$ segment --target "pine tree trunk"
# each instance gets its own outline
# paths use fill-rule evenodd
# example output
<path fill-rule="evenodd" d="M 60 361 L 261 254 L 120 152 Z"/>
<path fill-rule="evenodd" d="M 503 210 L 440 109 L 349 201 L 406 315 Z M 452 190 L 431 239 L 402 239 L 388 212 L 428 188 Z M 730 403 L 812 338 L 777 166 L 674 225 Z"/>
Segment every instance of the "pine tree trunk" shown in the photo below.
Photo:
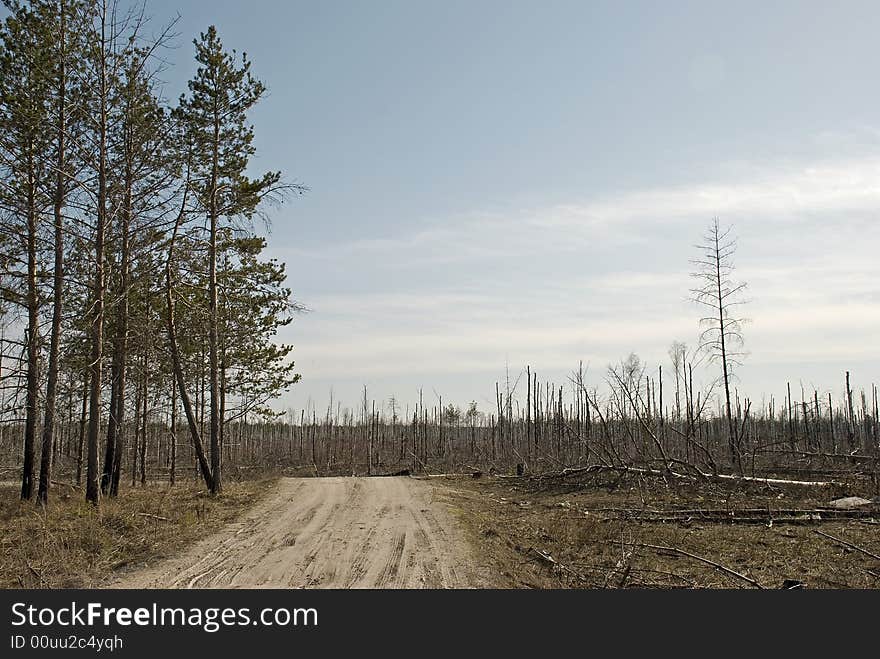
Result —
<path fill-rule="evenodd" d="M 176 459 L 177 429 L 177 406 L 176 381 L 172 376 L 171 405 L 170 432 L 171 436 L 170 441 L 170 456 L 169 483 L 172 487 L 175 483 Z"/>
<path fill-rule="evenodd" d="M 105 291 L 104 270 L 107 196 L 107 144 L 109 89 L 107 66 L 106 6 L 101 17 L 100 61 L 99 66 L 100 71 L 98 167 L 97 177 L 98 189 L 94 251 L 95 267 L 93 283 L 93 312 L 91 326 L 91 382 L 86 468 L 86 500 L 97 505 L 100 493 L 98 479 L 98 450 L 102 396 L 102 379 L 104 300 Z"/>
<path fill-rule="evenodd" d="M 120 260 L 119 299 L 117 303 L 117 317 L 112 369 L 112 387 L 104 470 L 102 478 L 102 492 L 107 492 L 108 483 L 110 496 L 117 496 L 121 474 L 121 463 L 125 448 L 125 439 L 122 431 L 125 413 L 126 383 L 126 368 L 128 357 L 128 340 L 130 259 L 131 185 L 130 162 L 126 168 L 126 189 L 122 215 L 120 245 L 121 256 Z"/>
<path fill-rule="evenodd" d="M 217 257 L 217 242 L 218 222 L 217 199 L 219 144 L 220 137 L 219 114 L 215 113 L 214 130 L 214 138 L 212 153 L 213 158 L 210 187 L 209 214 L 210 230 L 209 253 L 209 340 L 210 449 L 212 480 L 211 492 L 215 494 L 222 490 L 220 442 L 220 422 L 218 336 L 218 324 Z"/>
<path fill-rule="evenodd" d="M 143 370 L 141 388 L 142 410 L 142 417 L 141 421 L 142 433 L 139 452 L 139 468 L 140 482 L 142 486 L 146 486 L 146 466 L 147 444 L 148 408 L 148 384 L 149 380 L 148 369 L 148 357 L 145 349 L 143 357 Z"/>
<path fill-rule="evenodd" d="M 83 375 L 83 386 L 81 411 L 79 425 L 77 456 L 76 485 L 81 485 L 82 481 L 83 453 L 87 424 L 87 414 L 89 393 L 90 389 L 89 378 L 89 372 L 87 368 Z"/>
<path fill-rule="evenodd" d="M 35 445 L 37 429 L 38 403 L 39 342 L 38 338 L 39 328 L 37 277 L 37 214 L 35 206 L 35 182 L 33 176 L 33 167 L 29 167 L 30 176 L 28 196 L 27 221 L 27 309 L 28 313 L 27 336 L 26 410 L 21 493 L 21 500 L 29 500 L 33 497 L 34 479 Z"/>
<path fill-rule="evenodd" d="M 51 479 L 52 453 L 54 438 L 57 387 L 58 379 L 64 279 L 63 264 L 63 212 L 66 184 L 64 177 L 65 168 L 66 110 L 66 72 L 65 68 L 66 18 L 65 1 L 61 0 L 60 7 L 59 60 L 57 134 L 56 182 L 53 208 L 54 222 L 54 253 L 53 306 L 44 419 L 39 483 L 38 500 L 44 506 L 47 502 Z"/>
<path fill-rule="evenodd" d="M 205 455 L 198 427 L 186 386 L 180 355 L 175 322 L 172 274 L 172 265 L 175 242 L 181 216 L 179 217 L 170 241 L 168 259 L 166 263 L 166 320 L 173 370 L 188 426 L 193 447 L 201 474 L 208 489 L 213 491 L 213 477 Z"/>

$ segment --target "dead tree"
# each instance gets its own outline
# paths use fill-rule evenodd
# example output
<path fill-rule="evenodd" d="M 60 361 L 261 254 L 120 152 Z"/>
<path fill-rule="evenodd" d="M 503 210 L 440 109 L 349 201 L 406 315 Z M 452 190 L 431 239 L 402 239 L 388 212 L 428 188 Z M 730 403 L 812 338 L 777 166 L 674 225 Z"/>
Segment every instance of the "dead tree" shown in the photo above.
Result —
<path fill-rule="evenodd" d="M 747 284 L 735 282 L 732 277 L 734 268 L 733 259 L 736 249 L 736 240 L 731 235 L 731 228 L 721 228 L 718 218 L 714 218 L 701 244 L 696 245 L 701 255 L 692 262 L 696 269 L 691 275 L 698 283 L 691 291 L 693 301 L 703 306 L 708 312 L 700 319 L 701 331 L 699 345 L 713 361 L 721 364 L 721 377 L 724 393 L 730 457 L 741 469 L 740 442 L 733 418 L 731 406 L 730 381 L 733 369 L 741 364 L 743 350 L 742 319 L 733 315 L 737 307 L 745 302 L 741 296 Z"/>

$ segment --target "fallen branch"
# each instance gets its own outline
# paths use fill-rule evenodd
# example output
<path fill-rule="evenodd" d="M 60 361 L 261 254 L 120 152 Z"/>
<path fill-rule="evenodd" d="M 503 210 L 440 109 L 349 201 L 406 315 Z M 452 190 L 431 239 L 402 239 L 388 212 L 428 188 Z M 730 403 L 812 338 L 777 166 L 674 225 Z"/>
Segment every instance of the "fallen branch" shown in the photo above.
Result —
<path fill-rule="evenodd" d="M 25 563 L 30 572 L 39 580 L 40 587 L 42 587 L 44 583 L 48 583 L 44 579 L 42 573 L 33 567 L 29 561 L 25 558 Z"/>
<path fill-rule="evenodd" d="M 814 530 L 815 533 L 861 553 L 880 561 L 880 555 L 875 554 L 861 547 L 836 537 L 818 530 Z"/>
<path fill-rule="evenodd" d="M 135 513 L 136 515 L 167 522 L 170 520 L 168 518 L 152 514 L 141 512 L 137 513 Z"/>
<path fill-rule="evenodd" d="M 590 582 L 583 575 L 560 563 L 548 553 L 534 548 L 530 548 L 530 552 L 536 555 L 538 559 L 548 564 L 557 569 L 572 575 L 581 581 L 586 583 Z"/>
<path fill-rule="evenodd" d="M 663 546 L 648 544 L 636 544 L 635 546 L 653 549 L 659 551 L 671 552 L 691 558 L 709 565 L 725 573 L 738 578 L 750 584 L 759 589 L 763 589 L 759 582 L 747 576 L 733 570 L 725 566 L 710 560 L 674 547 Z"/>

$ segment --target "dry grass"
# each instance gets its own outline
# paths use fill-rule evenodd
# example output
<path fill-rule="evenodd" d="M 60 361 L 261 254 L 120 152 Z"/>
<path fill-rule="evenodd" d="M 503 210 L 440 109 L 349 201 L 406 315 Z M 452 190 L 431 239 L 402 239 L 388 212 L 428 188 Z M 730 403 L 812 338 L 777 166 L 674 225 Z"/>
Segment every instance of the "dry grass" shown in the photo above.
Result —
<path fill-rule="evenodd" d="M 745 580 L 694 558 L 644 545 L 674 548 L 712 561 L 768 588 L 780 588 L 785 580 L 796 580 L 808 588 L 880 588 L 880 561 L 814 533 L 817 529 L 880 555 L 880 509 L 875 505 L 873 518 L 829 520 L 783 519 L 770 513 L 765 521 L 753 519 L 746 523 L 701 519 L 699 514 L 675 514 L 679 510 L 808 509 L 821 506 L 840 493 L 821 488 L 722 487 L 704 484 L 672 487 L 657 479 L 592 475 L 577 482 L 538 482 L 526 479 L 462 479 L 450 484 L 452 502 L 480 552 L 513 587 L 561 588 L 559 587 L 726 588 L 753 587 Z M 660 511 L 661 516 L 677 515 L 683 519 L 664 521 L 638 519 L 646 511 Z"/>
<path fill-rule="evenodd" d="M 81 492 L 62 487 L 56 488 L 47 510 L 19 501 L 17 487 L 0 487 L 0 588 L 56 588 L 99 587 L 117 570 L 164 557 L 218 529 L 251 506 L 274 486 L 274 479 L 226 483 L 222 496 L 212 497 L 194 484 L 180 484 L 171 489 L 165 484 L 124 490 L 117 499 L 102 499 L 99 509 L 83 501 Z"/>

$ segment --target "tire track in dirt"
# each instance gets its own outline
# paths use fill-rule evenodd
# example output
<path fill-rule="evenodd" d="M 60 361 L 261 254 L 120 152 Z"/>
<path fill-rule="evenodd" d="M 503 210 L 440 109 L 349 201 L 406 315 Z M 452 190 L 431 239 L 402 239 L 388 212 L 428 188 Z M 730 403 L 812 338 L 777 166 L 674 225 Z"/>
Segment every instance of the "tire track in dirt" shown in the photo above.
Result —
<path fill-rule="evenodd" d="M 435 500 L 436 486 L 426 481 L 408 478 L 335 478 L 283 478 L 274 493 L 236 522 L 190 548 L 184 554 L 122 576 L 108 586 L 116 588 L 233 588 L 266 587 L 289 588 L 454 588 L 485 587 L 493 585 L 476 566 L 472 551 L 445 504 Z"/>
<path fill-rule="evenodd" d="M 387 562 L 384 567 L 378 581 L 379 587 L 388 587 L 389 582 L 398 574 L 399 568 L 403 555 L 406 539 L 406 532 L 398 534 L 394 540 L 392 550 Z"/>

